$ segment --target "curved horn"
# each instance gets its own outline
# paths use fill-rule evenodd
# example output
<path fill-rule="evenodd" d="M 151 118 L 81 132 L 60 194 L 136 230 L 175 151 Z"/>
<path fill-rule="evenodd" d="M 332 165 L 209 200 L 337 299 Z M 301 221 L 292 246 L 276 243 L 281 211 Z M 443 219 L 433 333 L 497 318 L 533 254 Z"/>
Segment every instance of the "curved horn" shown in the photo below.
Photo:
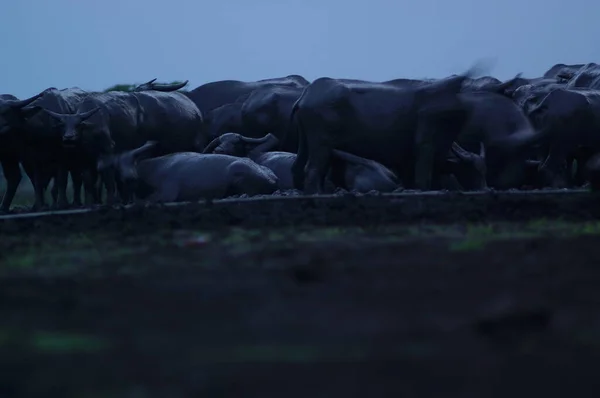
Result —
<path fill-rule="evenodd" d="M 458 144 L 454 142 L 453 141 L 451 149 L 454 154 L 460 159 L 464 161 L 472 161 L 474 153 L 473 155 L 471 152 L 467 151 Z"/>
<path fill-rule="evenodd" d="M 556 75 L 556 77 L 561 79 L 570 80 L 574 75 L 574 73 L 570 72 L 561 72 Z"/>
<path fill-rule="evenodd" d="M 142 83 L 136 86 L 133 90 L 133 92 L 138 92 L 147 90 L 151 90 L 153 85 L 153 82 L 157 80 L 157 78 L 156 78 L 144 83 Z"/>
<path fill-rule="evenodd" d="M 96 107 L 86 112 L 85 112 L 77 114 L 80 120 L 80 122 L 82 122 L 86 120 L 92 116 L 101 109 L 99 108 L 101 107 Z"/>
<path fill-rule="evenodd" d="M 506 90 L 512 86 L 521 78 L 522 74 L 523 73 L 519 73 L 514 77 L 504 82 L 499 84 L 493 85 L 492 88 L 493 91 L 498 93 L 502 93 Z"/>
<path fill-rule="evenodd" d="M 152 89 L 156 91 L 163 91 L 165 92 L 176 91 L 184 87 L 188 84 L 189 80 L 180 83 L 168 84 L 154 84 L 152 85 Z"/>
<path fill-rule="evenodd" d="M 217 146 L 221 144 L 221 137 L 216 137 L 218 138 L 213 139 L 204 149 L 202 153 L 204 154 L 208 154 L 212 153 Z"/>
<path fill-rule="evenodd" d="M 158 141 L 147 141 L 145 144 L 140 147 L 135 149 L 130 152 L 134 159 L 135 159 L 141 155 L 145 154 L 148 151 L 153 149 L 158 145 Z"/>
<path fill-rule="evenodd" d="M 18 100 L 10 103 L 11 107 L 19 109 L 24 107 L 30 104 L 39 98 L 45 95 L 47 91 L 46 89 L 38 94 L 34 95 L 34 96 L 27 99 L 22 100 Z"/>
<path fill-rule="evenodd" d="M 67 116 L 69 115 L 57 113 L 47 109 L 43 108 L 42 108 L 45 113 L 58 120 L 62 120 L 65 116 Z"/>
<path fill-rule="evenodd" d="M 251 138 L 243 136 L 241 136 L 241 140 L 245 142 L 245 143 L 254 144 L 261 144 L 273 139 L 273 138 L 277 139 L 276 138 L 273 134 L 269 133 L 264 136 L 265 137 L 257 138 Z"/>
<path fill-rule="evenodd" d="M 533 166 L 537 167 L 541 165 L 542 163 L 542 161 L 537 160 L 533 160 L 529 159 L 525 161 L 525 164 L 529 166 Z"/>

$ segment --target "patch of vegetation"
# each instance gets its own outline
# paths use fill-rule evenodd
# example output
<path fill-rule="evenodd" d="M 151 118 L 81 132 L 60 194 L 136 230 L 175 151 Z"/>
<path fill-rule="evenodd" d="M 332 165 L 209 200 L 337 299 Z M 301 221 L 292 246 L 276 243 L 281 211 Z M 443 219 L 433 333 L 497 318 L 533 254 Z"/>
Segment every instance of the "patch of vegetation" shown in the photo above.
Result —
<path fill-rule="evenodd" d="M 132 234 L 128 232 L 100 231 L 84 233 L 66 233 L 60 236 L 5 236 L 0 242 L 0 275 L 31 275 L 47 277 L 75 276 L 90 277 L 102 277 L 108 275 L 141 275 L 152 269 L 161 268 L 172 263 L 187 264 L 202 268 L 219 266 L 219 258 L 240 258 L 249 253 L 284 253 L 288 251 L 302 251 L 303 247 L 330 242 L 342 242 L 388 244 L 408 244 L 412 242 L 445 242 L 448 251 L 465 251 L 482 250 L 489 242 L 547 237 L 565 238 L 600 234 L 600 222 L 575 223 L 546 220 L 537 220 L 527 223 L 510 223 L 438 225 L 432 224 L 386 226 L 382 227 L 345 227 L 257 229 L 232 228 L 215 231 L 158 230 L 140 234 Z"/>
<path fill-rule="evenodd" d="M 61 332 L 62 333 L 38 332 L 33 334 L 30 340 L 30 346 L 35 350 L 41 352 L 66 354 L 67 353 L 91 353 L 101 351 L 110 347 L 109 341 L 103 338 L 89 335 L 77 334 Z"/>

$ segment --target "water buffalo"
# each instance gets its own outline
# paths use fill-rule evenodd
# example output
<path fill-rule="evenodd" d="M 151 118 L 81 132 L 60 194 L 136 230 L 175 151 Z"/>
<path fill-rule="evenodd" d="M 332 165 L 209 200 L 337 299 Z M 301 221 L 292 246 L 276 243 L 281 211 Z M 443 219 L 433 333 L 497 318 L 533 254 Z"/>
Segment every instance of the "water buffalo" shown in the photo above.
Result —
<path fill-rule="evenodd" d="M 445 183 L 440 181 L 441 185 L 440 188 L 445 188 L 451 190 L 485 190 L 488 188 L 487 181 L 487 171 L 485 145 L 480 143 L 479 153 L 467 151 L 455 142 L 452 144 L 451 151 L 444 165 L 444 170 L 440 170 L 439 173 L 447 177 L 451 176 L 454 183 L 449 184 L 447 178 Z"/>
<path fill-rule="evenodd" d="M 232 80 L 226 80 L 207 83 L 198 87 L 186 94 L 198 107 L 203 114 L 223 105 L 235 102 L 239 97 L 248 96 L 257 88 L 268 86 L 273 86 L 306 87 L 309 83 L 306 79 L 298 75 L 288 75 L 290 76 L 262 80 L 251 82 L 247 82 Z"/>
<path fill-rule="evenodd" d="M 79 105 L 90 93 L 77 87 L 59 90 L 55 88 L 46 89 L 44 96 L 30 105 L 32 111 L 39 110 L 33 116 L 26 118 L 22 121 L 22 128 L 27 131 L 30 138 L 28 144 L 33 154 L 35 170 L 35 176 L 33 182 L 36 197 L 35 198 L 34 208 L 39 209 L 45 206 L 44 192 L 47 181 L 54 178 L 58 196 L 54 204 L 59 208 L 65 208 L 68 204 L 66 193 L 68 177 L 70 173 L 73 183 L 73 205 L 81 206 L 81 188 L 82 184 L 81 153 L 62 145 L 62 125 L 47 113 L 54 112 L 60 114 L 67 114 L 74 113 Z M 93 195 L 93 192 L 86 192 L 86 195 Z M 43 109 L 47 112 L 38 112 Z"/>
<path fill-rule="evenodd" d="M 279 180 L 279 188 L 285 190 L 294 188 L 292 172 L 292 166 L 297 154 L 280 151 L 268 152 L 279 145 L 279 139 L 270 133 L 260 138 L 250 138 L 234 133 L 227 133 L 215 139 L 204 149 L 204 153 L 210 153 L 225 154 L 240 157 L 248 157 L 256 163 L 269 168 L 276 174 Z M 388 169 L 379 163 L 353 155 L 344 151 L 333 150 L 331 169 L 327 176 L 327 180 L 333 186 L 343 188 L 350 191 L 367 192 L 373 191 L 390 192 L 398 188 L 399 184 L 397 177 Z"/>
<path fill-rule="evenodd" d="M 467 117 L 465 106 L 458 96 L 464 82 L 470 76 L 466 75 L 457 76 L 414 87 L 399 86 L 387 83 L 361 82 L 349 82 L 328 78 L 317 79 L 307 87 L 292 109 L 291 118 L 299 136 L 298 156 L 293 168 L 295 186 L 301 189 L 304 185 L 304 176 L 306 168 L 306 193 L 322 192 L 325 174 L 329 166 L 331 149 L 337 149 L 379 162 L 399 174 L 406 188 L 430 189 L 432 185 L 433 171 L 435 163 L 444 163 L 457 133 L 462 129 Z"/>
<path fill-rule="evenodd" d="M 487 171 L 486 180 L 489 185 L 498 189 L 516 188 L 523 183 L 526 173 L 527 161 L 531 155 L 531 147 L 538 136 L 534 128 L 525 114 L 513 101 L 506 97 L 492 92 L 479 91 L 481 92 L 467 92 L 458 94 L 467 111 L 467 120 L 456 139 L 460 146 L 471 153 L 479 153 L 482 142 L 485 148 Z"/>
<path fill-rule="evenodd" d="M 547 94 L 540 103 L 529 112 L 529 116 L 536 127 L 547 141 L 549 146 L 549 153 L 539 170 L 550 177 L 549 184 L 557 188 L 565 187 L 570 185 L 569 176 L 573 161 L 578 153 L 584 155 L 576 161 L 581 165 L 585 164 L 590 154 L 600 152 L 600 91 L 587 89 L 577 90 L 557 89 Z"/>
<path fill-rule="evenodd" d="M 568 79 L 572 78 L 585 64 L 573 64 L 569 65 L 563 64 L 555 64 L 543 74 L 543 78 L 555 78 L 560 77 Z"/>
<path fill-rule="evenodd" d="M 247 97 L 243 96 L 231 103 L 225 104 L 214 109 L 207 113 L 204 118 L 205 128 L 209 137 L 214 139 L 225 133 L 230 131 L 237 132 L 241 134 L 246 134 L 242 120 L 242 107 Z"/>
<path fill-rule="evenodd" d="M 62 144 L 66 146 L 76 146 L 86 160 L 84 178 L 86 189 L 93 189 L 91 173 L 95 168 L 98 160 L 104 156 L 138 148 L 148 141 L 156 141 L 157 145 L 153 147 L 158 155 L 178 152 L 201 151 L 209 141 L 202 128 L 202 114 L 190 99 L 178 92 L 167 93 L 154 91 L 144 92 L 115 92 L 91 94 L 80 104 L 75 114 L 62 114 L 47 110 L 47 112 L 63 124 Z M 107 204 L 114 203 L 115 186 L 112 171 L 106 168 L 103 177 L 107 192 Z"/>
<path fill-rule="evenodd" d="M 157 142 L 148 142 L 141 147 L 134 150 L 103 158 L 99 165 L 100 169 L 114 167 L 124 181 L 134 185 L 134 191 L 137 197 L 152 202 L 194 201 L 202 199 L 217 199 L 239 194 L 256 195 L 274 193 L 278 188 L 278 180 L 275 174 L 268 168 L 257 164 L 249 159 L 220 154 L 203 154 L 192 152 L 181 152 L 157 157 L 147 158 L 156 146 Z"/>
<path fill-rule="evenodd" d="M 587 161 L 584 166 L 584 173 L 586 178 L 589 182 L 590 188 L 591 190 L 596 192 L 600 191 L 600 152 L 590 157 Z"/>
<path fill-rule="evenodd" d="M 565 86 L 565 88 L 583 88 L 600 89 L 600 65 L 593 63 L 588 63 L 582 67 L 573 75 Z"/>
<path fill-rule="evenodd" d="M 14 96 L 8 94 L 0 95 L 0 162 L 7 185 L 0 207 L 0 211 L 6 212 L 9 211 L 11 205 L 22 177 L 20 166 L 21 163 L 25 171 L 29 178 L 33 181 L 34 177 L 34 168 L 26 146 L 27 139 L 26 132 L 21 127 L 21 121 L 26 117 L 38 112 L 38 110 L 30 110 L 24 109 L 29 105 L 44 95 L 44 91 L 27 99 L 21 100 Z"/>
<path fill-rule="evenodd" d="M 515 77 L 504 82 L 490 76 L 486 76 L 475 79 L 466 79 L 461 91 L 464 92 L 492 92 L 504 95 L 506 91 L 517 85 L 521 82 L 522 78 L 520 73 L 515 76 Z"/>
<path fill-rule="evenodd" d="M 136 86 L 133 90 L 134 92 L 149 91 L 154 91 L 171 92 L 176 91 L 181 89 L 187 85 L 189 81 L 187 80 L 180 83 L 164 84 L 154 83 L 158 79 L 154 78 L 154 79 Z"/>

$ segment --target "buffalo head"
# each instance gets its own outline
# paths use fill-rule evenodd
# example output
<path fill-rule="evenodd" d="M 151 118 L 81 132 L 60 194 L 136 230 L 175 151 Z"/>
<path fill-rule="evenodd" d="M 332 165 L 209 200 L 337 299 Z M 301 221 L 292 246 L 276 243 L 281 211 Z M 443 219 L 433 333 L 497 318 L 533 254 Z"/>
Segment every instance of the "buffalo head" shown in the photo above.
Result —
<path fill-rule="evenodd" d="M 240 157 L 247 157 L 249 153 L 253 151 L 260 152 L 265 152 L 277 146 L 279 141 L 273 134 L 269 133 L 260 138 L 249 138 L 236 133 L 228 133 L 216 138 L 206 146 L 203 153 L 208 154 L 212 153 L 219 154 L 223 154 Z"/>
<path fill-rule="evenodd" d="M 100 158 L 97 163 L 97 170 L 101 172 L 110 168 L 114 168 L 117 172 L 123 181 L 131 182 L 138 179 L 137 169 L 136 166 L 139 161 L 151 154 L 153 149 L 159 144 L 155 141 L 148 141 L 143 145 L 136 149 L 117 154 L 106 155 Z"/>
<path fill-rule="evenodd" d="M 455 159 L 448 159 L 455 164 L 453 170 L 456 177 L 462 185 L 470 189 L 482 190 L 487 188 L 487 182 L 486 180 L 487 170 L 485 148 L 484 144 L 480 142 L 480 149 L 478 154 L 468 151 L 463 148 L 454 141 L 451 148 L 451 154 L 454 155 Z"/>
<path fill-rule="evenodd" d="M 63 131 L 62 138 L 63 145 L 68 146 L 74 146 L 81 140 L 81 128 L 89 127 L 86 122 L 89 118 L 99 111 L 99 106 L 92 109 L 84 112 L 79 112 L 75 114 L 62 114 L 51 111 L 47 109 L 43 109 L 46 113 L 58 121 L 62 126 Z"/>
<path fill-rule="evenodd" d="M 16 126 L 25 118 L 39 111 L 39 108 L 25 108 L 29 105 L 45 94 L 47 90 L 46 90 L 34 96 L 24 100 L 19 100 L 12 96 L 0 96 L 0 135 L 4 134 L 10 131 L 12 127 Z"/>

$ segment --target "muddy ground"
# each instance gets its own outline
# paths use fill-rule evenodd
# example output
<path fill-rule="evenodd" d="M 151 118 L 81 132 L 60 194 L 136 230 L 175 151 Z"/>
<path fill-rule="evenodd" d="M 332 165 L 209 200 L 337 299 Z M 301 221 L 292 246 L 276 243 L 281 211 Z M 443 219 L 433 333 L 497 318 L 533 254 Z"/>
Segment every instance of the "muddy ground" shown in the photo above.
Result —
<path fill-rule="evenodd" d="M 377 397 L 596 396 L 600 381 L 596 372 L 600 351 L 600 201 L 598 195 L 580 193 L 567 195 L 512 195 L 346 196 L 162 206 L 107 209 L 86 213 L 59 213 L 37 216 L 0 217 L 0 397 Z"/>

